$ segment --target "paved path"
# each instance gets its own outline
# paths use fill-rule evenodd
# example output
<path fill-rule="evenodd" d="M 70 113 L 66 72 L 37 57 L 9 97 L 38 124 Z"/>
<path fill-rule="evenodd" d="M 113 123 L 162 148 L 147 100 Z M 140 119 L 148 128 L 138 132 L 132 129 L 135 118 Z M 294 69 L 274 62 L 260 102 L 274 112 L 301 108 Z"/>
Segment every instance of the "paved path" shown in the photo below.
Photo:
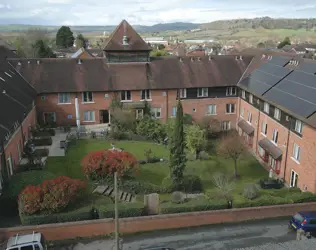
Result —
<path fill-rule="evenodd" d="M 287 220 L 281 219 L 283 220 L 269 220 L 257 222 L 243 223 L 228 225 L 219 225 L 190 229 L 182 229 L 173 231 L 159 232 L 152 232 L 134 236 L 125 237 L 123 242 L 124 246 L 123 250 L 138 250 L 147 247 L 161 246 L 172 247 L 178 250 L 230 250 L 263 245 L 269 243 L 276 243 L 274 244 L 289 242 L 296 239 L 296 234 L 293 232 L 289 232 L 287 228 Z M 78 243 L 77 245 L 62 249 L 85 250 L 112 250 L 113 240 L 102 240 L 86 244 Z M 282 247 L 280 248 L 270 248 L 273 249 L 288 249 Z M 305 240 L 300 242 L 304 245 Z"/>
<path fill-rule="evenodd" d="M 60 148 L 60 141 L 62 140 L 66 140 L 67 134 L 69 134 L 59 129 L 54 130 L 56 131 L 55 136 L 52 136 L 52 145 L 48 147 L 49 151 L 49 157 L 54 156 L 65 156 L 65 150 Z"/>

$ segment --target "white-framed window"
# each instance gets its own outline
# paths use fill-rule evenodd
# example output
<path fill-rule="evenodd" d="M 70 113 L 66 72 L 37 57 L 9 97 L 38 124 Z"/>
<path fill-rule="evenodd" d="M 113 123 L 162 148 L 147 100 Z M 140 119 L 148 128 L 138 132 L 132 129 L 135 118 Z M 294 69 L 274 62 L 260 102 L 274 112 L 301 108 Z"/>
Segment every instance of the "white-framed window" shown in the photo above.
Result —
<path fill-rule="evenodd" d="M 261 133 L 265 135 L 267 135 L 267 123 L 264 121 L 262 121 Z"/>
<path fill-rule="evenodd" d="M 251 94 L 249 94 L 249 103 L 253 104 L 253 95 Z"/>
<path fill-rule="evenodd" d="M 296 120 L 295 125 L 295 131 L 300 134 L 302 133 L 302 127 L 303 125 L 301 121 L 300 120 Z"/>
<path fill-rule="evenodd" d="M 46 100 L 46 95 L 41 95 L 41 100 Z"/>
<path fill-rule="evenodd" d="M 252 113 L 248 112 L 247 122 L 248 121 L 251 125 L 252 119 Z"/>
<path fill-rule="evenodd" d="M 70 101 L 70 93 L 58 93 L 58 103 L 61 104 L 68 104 L 72 103 Z"/>
<path fill-rule="evenodd" d="M 136 109 L 136 119 L 142 119 L 143 117 L 143 109 Z"/>
<path fill-rule="evenodd" d="M 275 107 L 274 113 L 274 117 L 276 120 L 280 120 L 281 118 L 281 113 L 280 109 L 276 108 Z"/>
<path fill-rule="evenodd" d="M 216 115 L 216 104 L 209 104 L 208 103 L 207 108 L 206 114 L 209 115 Z"/>
<path fill-rule="evenodd" d="M 19 160 L 21 160 L 22 159 L 22 155 L 20 142 L 18 142 L 17 147 Z"/>
<path fill-rule="evenodd" d="M 240 111 L 240 115 L 243 119 L 244 117 L 244 109 L 245 111 L 244 107 L 241 107 Z"/>
<path fill-rule="evenodd" d="M 152 116 L 155 118 L 161 118 L 161 108 L 152 108 Z"/>
<path fill-rule="evenodd" d="M 198 88 L 197 97 L 208 97 L 208 88 Z"/>
<path fill-rule="evenodd" d="M 121 91 L 121 101 L 131 101 L 132 99 L 131 95 L 131 91 L 127 90 L 128 91 Z"/>
<path fill-rule="evenodd" d="M 87 122 L 94 122 L 95 120 L 95 111 L 85 111 L 84 114 L 84 121 Z"/>
<path fill-rule="evenodd" d="M 44 112 L 43 114 L 43 118 L 45 123 L 56 122 L 56 113 L 54 112 Z"/>
<path fill-rule="evenodd" d="M 301 150 L 299 146 L 295 143 L 293 145 L 293 157 L 296 161 L 300 162 L 300 158 Z"/>
<path fill-rule="evenodd" d="M 224 131 L 232 129 L 231 128 L 231 122 L 229 121 L 222 121 L 221 124 L 221 129 Z"/>
<path fill-rule="evenodd" d="M 226 104 L 226 113 L 229 114 L 235 113 L 235 104 Z"/>
<path fill-rule="evenodd" d="M 177 107 L 175 106 L 172 107 L 172 112 L 171 116 L 174 117 L 176 116 L 177 111 Z"/>
<path fill-rule="evenodd" d="M 290 187 L 297 187 L 298 179 L 298 174 L 293 170 L 291 170 L 290 183 Z"/>
<path fill-rule="evenodd" d="M 269 110 L 270 106 L 269 103 L 265 102 L 264 103 L 264 112 L 269 114 Z"/>
<path fill-rule="evenodd" d="M 152 99 L 151 94 L 151 90 L 142 90 L 141 93 L 141 100 L 151 100 Z"/>
<path fill-rule="evenodd" d="M 12 159 L 10 155 L 7 159 L 7 164 L 9 177 L 13 175 L 13 168 Z"/>
<path fill-rule="evenodd" d="M 269 157 L 269 165 L 274 169 L 276 169 L 276 164 L 277 166 L 276 162 L 275 158 L 274 160 L 270 155 Z"/>
<path fill-rule="evenodd" d="M 273 129 L 272 141 L 275 143 L 279 142 L 278 141 L 278 130 L 277 129 Z"/>
<path fill-rule="evenodd" d="M 242 90 L 241 95 L 244 100 L 246 98 L 246 94 L 245 90 Z"/>
<path fill-rule="evenodd" d="M 235 96 L 236 94 L 236 87 L 227 87 L 226 90 L 226 96 Z"/>
<path fill-rule="evenodd" d="M 258 145 L 258 151 L 259 155 L 263 158 L 265 157 L 265 151 L 262 147 Z"/>
<path fill-rule="evenodd" d="M 180 98 L 186 98 L 187 96 L 187 89 L 181 89 L 180 88 L 179 93 Z"/>
<path fill-rule="evenodd" d="M 82 95 L 82 102 L 85 103 L 89 103 L 93 102 L 93 93 L 91 92 L 83 92 Z"/>

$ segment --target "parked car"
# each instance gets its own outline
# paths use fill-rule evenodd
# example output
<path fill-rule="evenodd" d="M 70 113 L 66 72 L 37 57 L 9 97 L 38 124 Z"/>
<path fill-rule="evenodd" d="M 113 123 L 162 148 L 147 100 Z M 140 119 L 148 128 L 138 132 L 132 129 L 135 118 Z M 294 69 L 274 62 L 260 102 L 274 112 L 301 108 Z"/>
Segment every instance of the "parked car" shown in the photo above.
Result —
<path fill-rule="evenodd" d="M 316 211 L 303 211 L 295 214 L 292 218 L 289 223 L 289 228 L 296 230 L 301 229 L 305 231 L 305 232 L 309 232 L 311 233 L 316 232 Z"/>
<path fill-rule="evenodd" d="M 279 189 L 283 187 L 284 185 L 283 181 L 278 179 L 268 179 L 266 180 L 260 180 L 260 185 L 262 189 Z"/>
<path fill-rule="evenodd" d="M 47 245 L 44 237 L 42 233 L 36 232 L 32 232 L 34 233 L 20 235 L 18 234 L 9 238 L 6 245 L 6 250 L 47 250 Z"/>

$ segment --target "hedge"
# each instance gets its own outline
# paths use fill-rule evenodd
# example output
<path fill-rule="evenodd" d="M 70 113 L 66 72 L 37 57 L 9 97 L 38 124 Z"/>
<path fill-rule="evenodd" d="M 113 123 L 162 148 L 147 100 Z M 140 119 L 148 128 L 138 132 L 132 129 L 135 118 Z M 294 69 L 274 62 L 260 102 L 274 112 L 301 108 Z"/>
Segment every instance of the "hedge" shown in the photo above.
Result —
<path fill-rule="evenodd" d="M 28 171 L 39 170 L 43 170 L 43 167 L 41 165 L 37 164 L 36 164 L 26 163 L 28 164 L 18 165 L 15 171 L 16 175 L 18 173 L 20 173 Z"/>
<path fill-rule="evenodd" d="M 37 131 L 33 132 L 33 136 L 36 137 L 44 137 L 55 136 L 55 130 L 53 129 L 43 129 L 45 130 Z"/>
<path fill-rule="evenodd" d="M 130 193 L 134 195 L 141 194 L 160 193 L 163 191 L 162 187 L 148 182 L 141 182 L 134 180 L 125 180 L 122 185 L 121 188 L 125 191 Z"/>
<path fill-rule="evenodd" d="M 139 202 L 134 202 L 136 203 L 119 203 L 118 206 L 119 217 L 121 218 L 128 217 L 136 217 L 144 215 L 145 211 L 145 207 L 143 203 Z M 97 206 L 96 208 L 98 212 L 99 216 L 99 218 L 114 218 L 115 216 L 115 208 L 114 204 L 108 204 L 110 205 Z"/>
<path fill-rule="evenodd" d="M 214 210 L 227 209 L 227 202 L 223 200 L 207 200 L 207 199 L 203 197 L 199 197 L 199 198 L 189 200 L 189 201 L 182 203 L 166 202 L 161 204 L 160 207 L 160 214 L 164 214 L 183 213 L 188 212 L 203 211 Z"/>
<path fill-rule="evenodd" d="M 52 145 L 52 138 L 50 137 L 42 137 L 44 138 L 33 139 L 32 142 L 35 146 L 45 146 Z"/>
<path fill-rule="evenodd" d="M 28 215 L 26 215 L 20 214 L 20 218 L 22 226 L 23 225 L 36 225 L 45 224 L 56 223 L 69 222 L 76 221 L 89 220 L 93 219 L 92 206 L 87 206 L 72 210 L 68 212 L 65 212 L 53 214 Z"/>

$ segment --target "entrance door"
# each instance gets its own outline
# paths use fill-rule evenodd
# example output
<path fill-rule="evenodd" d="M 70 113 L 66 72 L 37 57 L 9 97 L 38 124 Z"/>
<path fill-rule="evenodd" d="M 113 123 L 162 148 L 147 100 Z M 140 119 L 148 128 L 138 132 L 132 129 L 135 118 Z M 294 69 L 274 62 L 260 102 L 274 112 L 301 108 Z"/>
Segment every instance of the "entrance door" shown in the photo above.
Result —
<path fill-rule="evenodd" d="M 56 122 L 56 113 L 54 112 L 46 112 L 43 114 L 44 118 L 44 123 L 48 124 L 54 122 Z"/>
<path fill-rule="evenodd" d="M 107 110 L 100 110 L 100 123 L 109 123 L 109 111 Z"/>
<path fill-rule="evenodd" d="M 290 185 L 290 187 L 297 187 L 298 179 L 298 175 L 293 169 L 291 172 Z"/>

